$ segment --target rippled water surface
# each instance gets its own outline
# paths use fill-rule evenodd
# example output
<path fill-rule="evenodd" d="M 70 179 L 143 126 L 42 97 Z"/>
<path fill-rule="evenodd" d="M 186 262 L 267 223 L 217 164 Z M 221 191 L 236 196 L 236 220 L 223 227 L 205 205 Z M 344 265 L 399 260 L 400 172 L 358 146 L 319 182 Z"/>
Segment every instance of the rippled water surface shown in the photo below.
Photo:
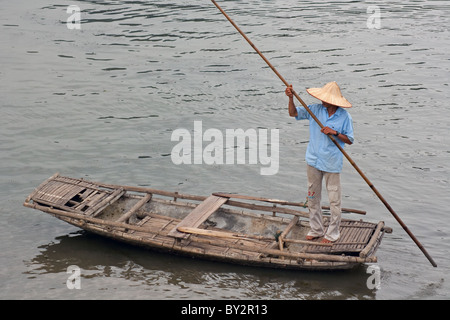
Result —
<path fill-rule="evenodd" d="M 304 155 L 308 139 L 308 123 L 295 121 L 288 116 L 283 84 L 225 19 L 210 1 L 80 1 L 1 1 L 0 12 L 0 113 L 1 279 L 1 299 L 184 299 L 444 299 L 450 297 L 449 258 L 450 213 L 448 208 L 450 180 L 449 95 L 450 34 L 448 29 L 450 12 L 448 1 L 219 1 L 223 7 L 308 104 L 317 102 L 303 90 L 336 80 L 354 106 L 350 111 L 354 121 L 356 141 L 347 151 L 438 263 L 434 269 L 353 168 L 346 161 L 342 175 L 344 206 L 368 211 L 365 220 L 384 221 L 395 230 L 386 236 L 377 254 L 381 280 L 379 289 L 369 289 L 367 267 L 335 273 L 263 270 L 175 257 L 128 246 L 88 234 L 45 214 L 22 207 L 23 200 L 39 183 L 57 171 L 65 175 L 119 184 L 138 185 L 203 195 L 216 191 L 225 191 L 290 200 L 304 201 L 306 175 Z M 279 170 L 276 175 L 260 175 L 261 164 L 199 165 L 174 165 L 170 155 L 176 142 L 171 141 L 172 131 L 182 128 L 193 130 L 195 121 L 202 121 L 203 129 L 280 129 Z M 69 290 L 66 285 L 68 265 L 77 265 L 82 269 L 81 290 Z M 70 4 L 81 8 L 81 29 L 68 29 L 66 22 L 70 15 L 66 10 Z M 367 23 L 373 13 L 368 6 L 377 6 L 381 15 L 380 28 L 375 30 Z"/>

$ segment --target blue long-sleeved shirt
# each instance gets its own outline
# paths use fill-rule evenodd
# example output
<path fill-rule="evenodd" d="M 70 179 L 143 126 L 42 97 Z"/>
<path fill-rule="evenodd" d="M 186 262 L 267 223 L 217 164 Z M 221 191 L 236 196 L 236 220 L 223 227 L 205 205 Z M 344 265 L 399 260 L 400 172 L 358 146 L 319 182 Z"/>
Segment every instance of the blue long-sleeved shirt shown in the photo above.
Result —
<path fill-rule="evenodd" d="M 342 171 L 343 163 L 343 154 L 336 146 L 329 137 L 321 132 L 321 128 L 306 110 L 304 107 L 297 107 L 297 120 L 308 119 L 309 121 L 310 140 L 307 149 L 305 159 L 308 165 L 312 166 L 319 170 L 327 172 L 338 173 Z M 322 124 L 347 136 L 353 144 L 354 139 L 353 124 L 351 116 L 345 109 L 339 107 L 333 115 L 329 117 L 327 108 L 320 104 L 313 104 L 308 107 L 319 120 Z M 338 138 L 335 139 L 343 148 L 346 144 Z"/>

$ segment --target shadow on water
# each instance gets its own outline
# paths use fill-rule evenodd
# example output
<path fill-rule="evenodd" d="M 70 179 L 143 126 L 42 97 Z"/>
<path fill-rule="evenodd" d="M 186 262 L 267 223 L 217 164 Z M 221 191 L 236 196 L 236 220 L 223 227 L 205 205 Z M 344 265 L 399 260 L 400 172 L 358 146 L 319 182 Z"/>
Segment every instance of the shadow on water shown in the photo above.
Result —
<path fill-rule="evenodd" d="M 370 275 L 365 265 L 346 271 L 298 271 L 271 269 L 241 266 L 172 255 L 129 245 L 112 240 L 84 231 L 80 231 L 55 238 L 54 242 L 40 246 L 40 253 L 30 260 L 25 262 L 28 268 L 27 275 L 32 278 L 48 274 L 66 273 L 68 266 L 75 265 L 81 269 L 81 278 L 86 282 L 100 278 L 113 278 L 124 280 L 128 286 L 145 287 L 152 290 L 156 287 L 161 290 L 177 287 L 187 292 L 185 296 L 173 296 L 173 298 L 216 299 L 228 298 L 241 299 L 375 299 L 376 291 L 368 288 L 367 282 Z M 126 299 L 134 298 L 124 292 Z"/>

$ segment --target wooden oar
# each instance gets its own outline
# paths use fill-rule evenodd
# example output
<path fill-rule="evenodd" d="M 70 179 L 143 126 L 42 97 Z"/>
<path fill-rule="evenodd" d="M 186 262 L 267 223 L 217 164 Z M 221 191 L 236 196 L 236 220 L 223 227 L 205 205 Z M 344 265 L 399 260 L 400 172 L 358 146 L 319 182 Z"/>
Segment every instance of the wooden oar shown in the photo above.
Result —
<path fill-rule="evenodd" d="M 384 198 L 370 181 L 352 159 L 347 153 L 331 135 L 328 136 L 366 182 L 401 226 L 416 244 L 423 253 L 434 267 L 437 267 L 437 265 L 429 254 L 426 250 L 418 240 L 412 233 Z M 250 45 L 260 56 L 279 78 L 288 88 L 289 84 L 252 42 L 242 31 L 227 14 L 214 0 L 211 0 L 212 2 L 221 12 L 227 19 L 245 39 Z M 298 101 L 302 104 L 305 109 L 317 123 L 322 129 L 324 126 L 320 121 L 312 112 L 296 92 L 292 90 L 293 95 L 295 96 Z"/>

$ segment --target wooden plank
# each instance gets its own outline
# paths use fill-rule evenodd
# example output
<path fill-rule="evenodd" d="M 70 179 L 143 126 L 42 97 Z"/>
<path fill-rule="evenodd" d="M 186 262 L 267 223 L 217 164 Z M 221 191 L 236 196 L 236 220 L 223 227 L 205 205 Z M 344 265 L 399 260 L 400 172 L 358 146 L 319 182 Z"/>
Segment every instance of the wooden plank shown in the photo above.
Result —
<path fill-rule="evenodd" d="M 170 231 L 168 235 L 173 237 L 180 238 L 186 238 L 190 235 L 188 234 L 177 231 L 177 227 L 191 227 L 196 228 L 201 225 L 204 221 L 227 201 L 228 201 L 228 198 L 220 197 L 212 195 L 207 198 L 201 203 L 193 210 L 174 228 Z"/>
<path fill-rule="evenodd" d="M 181 227 L 176 228 L 181 232 L 186 233 L 206 236 L 213 237 L 233 239 L 247 239 L 265 241 L 272 241 L 275 239 L 262 236 L 258 236 L 243 234 L 235 233 L 230 231 L 216 230 L 203 229 L 192 227 Z"/>
<path fill-rule="evenodd" d="M 53 180 L 67 184 L 70 184 L 82 187 L 84 187 L 92 189 L 99 189 L 100 186 L 97 184 L 83 180 L 84 179 L 77 179 L 66 177 L 60 176 L 58 176 Z M 116 188 L 109 188 L 112 189 L 118 189 Z"/>
<path fill-rule="evenodd" d="M 306 240 L 294 239 L 283 239 L 284 242 L 290 243 L 294 243 L 310 245 L 327 247 L 331 247 L 335 244 L 331 243 L 328 243 L 314 242 Z"/>
<path fill-rule="evenodd" d="M 347 225 L 340 228 L 340 235 L 339 239 L 335 242 L 333 243 L 334 245 L 332 249 L 333 252 L 338 251 L 352 251 L 350 246 L 347 244 L 355 242 L 355 232 L 359 230 L 360 229 L 354 229 L 351 225 Z"/>
<path fill-rule="evenodd" d="M 60 183 L 52 190 L 52 197 L 54 202 L 60 205 L 65 205 L 65 204 L 69 199 L 67 198 L 67 194 L 70 194 L 72 191 L 72 187 L 74 187 L 66 184 Z"/>
<path fill-rule="evenodd" d="M 369 234 L 371 234 L 373 229 L 373 225 L 371 228 L 362 228 L 366 226 L 362 223 L 357 223 L 352 227 L 355 231 L 355 235 L 351 241 L 355 243 L 351 245 L 350 244 L 350 249 L 354 250 L 355 251 L 361 250 L 365 247 L 358 244 L 356 243 L 361 242 L 367 242 Z"/>
<path fill-rule="evenodd" d="M 47 183 L 39 188 L 36 192 L 34 196 L 33 195 L 32 200 L 40 199 L 45 200 L 51 200 L 51 193 L 54 187 L 54 186 L 58 183 L 53 180 Z"/>
<path fill-rule="evenodd" d="M 358 263 L 377 262 L 377 257 L 369 257 L 363 258 L 355 256 L 350 256 L 327 254 L 313 254 L 300 252 L 296 252 L 282 251 L 275 249 L 269 249 L 264 247 L 264 245 L 260 246 L 251 245 L 242 243 L 236 244 L 230 242 L 225 244 L 228 247 L 236 249 L 243 251 L 247 251 L 259 253 L 267 255 L 290 258 L 295 260 L 302 259 L 314 259 L 320 261 L 328 261 L 343 262 Z M 195 237 L 191 239 L 194 242 L 206 242 L 210 243 L 210 240 L 199 237 Z M 216 245 L 220 245 L 217 241 Z M 245 239 L 241 240 L 245 242 Z"/>
<path fill-rule="evenodd" d="M 356 243 L 359 242 L 363 242 L 363 239 L 366 238 L 368 233 L 371 233 L 371 230 L 366 228 L 355 228 L 355 235 L 352 241 Z M 353 245 L 350 245 L 350 248 L 354 250 L 361 249 L 362 249 L 359 245 L 355 244 L 351 244 Z"/>
<path fill-rule="evenodd" d="M 340 238 L 336 242 L 335 241 L 330 249 L 317 247 L 316 245 L 307 246 L 305 249 L 306 252 L 359 252 L 364 249 L 364 248 L 367 243 L 368 239 L 367 235 L 372 233 L 376 225 L 372 223 L 369 223 L 357 221 L 342 221 L 340 228 Z"/>
<path fill-rule="evenodd" d="M 309 213 L 291 209 L 290 208 L 278 207 L 259 205 L 243 202 L 231 200 L 230 199 L 227 203 L 228 205 L 233 206 L 244 208 L 252 210 L 257 210 L 271 212 L 275 212 L 301 216 L 304 217 L 309 218 Z"/>
<path fill-rule="evenodd" d="M 169 225 L 177 223 L 176 222 L 174 218 L 173 220 L 169 220 L 164 223 L 160 228 L 153 236 L 152 238 L 154 238 L 159 235 L 163 235 L 162 233 Z"/>
<path fill-rule="evenodd" d="M 283 242 L 285 237 L 286 237 L 294 226 L 298 223 L 299 219 L 299 217 L 298 216 L 294 216 L 289 224 L 286 228 L 281 234 L 278 239 L 279 243 L 279 249 L 282 250 L 283 250 L 284 244 Z"/>
<path fill-rule="evenodd" d="M 111 184 L 107 184 L 98 182 L 94 182 L 100 187 L 107 188 L 111 189 L 122 188 L 126 191 L 134 192 L 149 193 L 165 196 L 170 197 L 184 199 L 195 200 L 200 201 L 204 201 L 207 197 L 203 196 L 199 196 L 177 193 L 179 192 L 172 192 L 145 187 L 127 186 Z"/>
<path fill-rule="evenodd" d="M 48 206 L 50 208 L 56 208 L 60 210 L 64 210 L 69 212 L 71 213 L 80 214 L 80 212 L 76 210 L 69 207 L 65 206 L 58 205 L 52 202 L 50 202 L 46 200 L 40 199 L 35 199 L 37 200 L 33 200 L 35 204 L 39 206 L 44 205 Z M 29 202 L 25 202 L 24 204 L 25 206 L 29 205 Z M 41 208 L 38 210 L 41 210 L 45 212 L 48 212 Z"/>
<path fill-rule="evenodd" d="M 94 190 L 93 192 L 90 192 L 88 196 L 84 198 L 84 200 L 80 203 L 86 205 L 88 205 L 89 206 L 91 202 L 92 204 L 94 200 L 98 195 L 98 194 L 102 192 L 98 190 Z"/>
<path fill-rule="evenodd" d="M 377 227 L 372 236 L 369 242 L 365 248 L 360 252 L 360 257 L 361 257 L 365 258 L 371 250 L 378 239 L 378 237 L 384 226 L 384 222 L 380 221 L 377 226 Z"/>
<path fill-rule="evenodd" d="M 200 225 L 203 222 L 214 212 L 223 204 L 229 199 L 215 196 L 211 196 L 197 206 L 182 222 L 183 226 L 187 226 L 196 227 Z"/>
<path fill-rule="evenodd" d="M 81 191 L 79 187 L 64 184 L 60 182 L 56 181 L 49 181 L 46 185 L 36 192 L 32 198 L 35 201 L 44 201 L 54 204 L 58 206 L 63 206 L 74 196 L 80 191 Z"/>
<path fill-rule="evenodd" d="M 98 190 L 93 190 L 93 192 L 90 192 L 88 196 L 82 200 L 79 204 L 74 207 L 76 209 L 81 211 L 88 210 L 92 202 L 91 201 L 93 198 L 97 196 L 100 191 Z"/>
<path fill-rule="evenodd" d="M 82 202 L 88 206 L 88 209 L 85 211 L 87 212 L 92 208 L 93 208 L 99 203 L 110 195 L 109 193 L 105 193 L 105 192 L 100 191 L 96 193 L 91 197 Z"/>
<path fill-rule="evenodd" d="M 95 217 L 97 215 L 105 208 L 109 205 L 118 200 L 125 192 L 122 188 L 119 188 L 112 193 L 108 196 L 92 207 L 91 207 L 84 213 L 87 215 Z"/>
<path fill-rule="evenodd" d="M 62 187 L 58 188 L 57 192 L 59 193 L 60 199 L 58 203 L 62 205 L 66 204 L 66 203 L 82 190 L 84 189 L 83 187 L 79 187 L 67 185 L 64 187 Z"/>
<path fill-rule="evenodd" d="M 345 243 L 352 242 L 353 242 L 353 231 L 356 229 L 353 229 L 351 225 L 347 225 L 340 228 L 340 235 L 339 239 L 335 242 L 335 246 L 340 245 L 341 242 Z M 348 249 L 347 247 L 343 246 L 341 246 L 340 250 Z"/>
<path fill-rule="evenodd" d="M 152 194 L 148 194 L 145 196 L 138 202 L 127 212 L 118 219 L 117 222 L 125 222 L 139 209 L 143 206 L 149 201 L 151 200 L 152 196 Z"/>
<path fill-rule="evenodd" d="M 187 233 L 205 236 L 220 238 L 232 239 L 241 240 L 254 241 L 256 240 L 258 244 L 262 244 L 266 247 L 271 244 L 274 240 L 273 238 L 261 236 L 236 233 L 231 231 L 215 230 L 185 227 L 179 227 L 178 230 L 182 232 Z M 285 239 L 286 243 L 287 242 L 306 244 L 311 244 L 311 241 L 292 239 Z M 314 245 L 325 246 L 329 247 L 333 245 L 328 243 L 314 243 Z"/>
<path fill-rule="evenodd" d="M 302 202 L 294 202 L 276 199 L 270 198 L 258 197 L 243 195 L 227 193 L 213 193 L 213 195 L 215 195 L 223 197 L 234 198 L 239 199 L 252 200 L 277 204 L 284 205 L 301 207 L 306 208 L 307 206 L 308 205 Z M 366 211 L 348 208 L 342 208 L 340 209 L 344 212 L 355 213 L 363 215 L 367 214 L 366 213 Z M 322 206 L 322 209 L 326 209 L 328 210 L 331 208 L 328 206 Z"/>
<path fill-rule="evenodd" d="M 237 194 L 223 193 L 214 193 L 212 194 L 220 197 L 235 198 L 239 199 L 252 200 L 266 202 L 284 205 L 289 205 L 298 206 L 298 203 L 290 202 L 282 200 L 277 199 L 273 199 L 258 197 L 242 195 Z"/>
<path fill-rule="evenodd" d="M 51 181 L 60 175 L 58 174 L 60 173 L 55 173 L 55 174 L 47 179 L 43 182 L 27 197 L 26 202 L 29 202 L 31 200 L 38 190 L 41 190 L 42 187 L 46 185 Z"/>
<path fill-rule="evenodd" d="M 97 192 L 97 190 L 96 189 L 88 188 L 83 189 L 85 190 L 81 195 L 80 193 L 80 198 L 84 200 L 85 199 L 89 197 L 92 193 Z"/>

